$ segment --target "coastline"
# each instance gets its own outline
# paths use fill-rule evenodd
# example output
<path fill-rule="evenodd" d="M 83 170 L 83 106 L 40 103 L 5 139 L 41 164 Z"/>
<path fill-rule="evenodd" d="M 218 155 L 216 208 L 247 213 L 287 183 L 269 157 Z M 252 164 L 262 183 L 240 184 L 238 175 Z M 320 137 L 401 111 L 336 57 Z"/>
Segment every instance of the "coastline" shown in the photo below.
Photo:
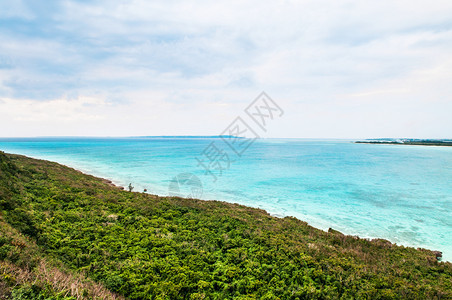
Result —
<path fill-rule="evenodd" d="M 357 233 L 350 233 L 355 230 L 342 230 L 338 231 L 336 226 L 334 226 L 323 220 L 317 223 L 309 222 L 296 216 L 290 215 L 282 215 L 265 208 L 260 207 L 233 201 L 210 199 L 188 198 L 180 197 L 178 198 L 189 199 L 197 201 L 205 201 L 207 202 L 212 201 L 239 205 L 244 207 L 263 211 L 270 216 L 275 218 L 282 219 L 289 217 L 290 218 L 295 218 L 300 221 L 303 222 L 316 229 L 324 232 L 328 232 L 332 231 L 337 232 L 345 236 L 369 240 L 384 240 L 392 244 L 417 249 L 424 249 L 435 252 L 441 252 L 442 262 L 452 262 L 452 259 L 444 259 L 444 251 L 441 249 L 436 249 L 425 246 L 421 247 L 410 243 L 399 243 L 388 239 L 373 235 L 364 235 Z M 126 191 L 126 186 L 119 185 L 119 180 L 105 178 L 100 176 L 94 175 L 87 171 L 82 171 L 76 168 L 65 166 L 71 168 L 84 174 L 95 177 L 102 180 L 111 186 Z M 144 192 L 132 191 L 132 193 L 144 193 L 153 196 L 162 197 L 169 197 L 168 195 L 149 193 L 151 192 Z M 57 161 L 51 161 L 59 164 Z"/>
<path fill-rule="evenodd" d="M 433 247 L 413 245 L 413 244 L 406 242 L 398 242 L 378 236 L 370 235 L 365 235 L 357 233 L 349 233 L 354 231 L 352 230 L 337 230 L 337 227 L 322 221 L 317 224 L 306 221 L 300 217 L 289 215 L 282 215 L 265 208 L 260 207 L 233 201 L 210 199 L 187 198 L 181 197 L 176 197 L 182 199 L 207 202 L 218 202 L 235 205 L 238 205 L 248 209 L 254 209 L 262 211 L 268 215 L 277 219 L 294 218 L 305 223 L 313 228 L 327 233 L 334 232 L 349 237 L 357 238 L 370 241 L 379 240 L 385 241 L 395 245 L 417 249 L 423 249 L 437 253 L 441 253 L 442 258 L 441 262 L 452 262 L 452 259 L 445 259 L 443 255 L 444 253 L 443 249 L 436 249 Z M 84 175 L 90 176 L 102 181 L 104 184 L 117 189 L 128 192 L 126 187 L 121 185 L 118 180 L 104 176 L 100 176 L 95 174 L 97 172 L 85 170 L 76 166 L 72 166 L 55 161 L 43 158 L 36 158 L 31 156 L 11 153 L 6 153 L 32 159 L 39 160 L 46 162 L 56 163 L 57 164 L 73 170 Z M 143 194 L 148 194 L 146 195 L 162 198 L 167 198 L 171 196 L 146 192 L 132 191 L 132 193 Z M 325 225 L 318 225 L 321 223 Z"/>
<path fill-rule="evenodd" d="M 240 295 L 251 295 L 258 299 L 265 299 L 269 289 L 275 292 L 270 299 L 313 298 L 384 298 L 389 295 L 413 295 L 407 298 L 433 299 L 437 295 L 451 295 L 452 263 L 440 261 L 440 253 L 426 249 L 400 246 L 383 239 L 368 239 L 345 235 L 334 229 L 323 232 L 294 217 L 276 218 L 263 210 L 222 201 L 210 201 L 172 197 L 160 197 L 138 192 L 122 191 L 105 180 L 53 162 L 0 152 L 0 223 L 0 271 L 9 275 L 37 260 L 51 259 L 59 266 L 52 273 L 69 270 L 105 286 L 107 292 L 133 299 L 144 299 L 146 295 L 168 295 L 168 286 L 172 289 L 172 299 L 185 299 L 187 295 L 204 294 L 210 298 L 228 299 Z M 49 272 L 41 264 L 26 268 L 31 276 L 20 284 L 26 286 Z M 66 276 L 68 284 L 78 283 Z M 18 282 L 8 282 L 13 290 Z"/>

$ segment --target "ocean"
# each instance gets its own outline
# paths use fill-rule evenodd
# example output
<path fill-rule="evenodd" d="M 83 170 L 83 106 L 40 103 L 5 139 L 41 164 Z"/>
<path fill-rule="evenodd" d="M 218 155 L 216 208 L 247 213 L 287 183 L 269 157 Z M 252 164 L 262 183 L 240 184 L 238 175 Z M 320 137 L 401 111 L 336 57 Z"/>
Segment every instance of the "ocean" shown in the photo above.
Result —
<path fill-rule="evenodd" d="M 252 140 L 212 137 L 142 137 L 134 138 L 0 138 L 0 150 L 58 162 L 90 174 L 112 180 L 116 184 L 126 187 L 131 184 L 135 191 L 161 195 L 176 195 L 233 202 L 263 209 L 278 217 L 293 216 L 307 222 L 312 226 L 325 230 L 331 227 L 344 233 L 369 238 L 383 238 L 401 245 L 419 247 L 442 251 L 444 260 L 452 261 L 452 147 L 392 145 L 358 144 L 344 140 L 264 139 Z"/>

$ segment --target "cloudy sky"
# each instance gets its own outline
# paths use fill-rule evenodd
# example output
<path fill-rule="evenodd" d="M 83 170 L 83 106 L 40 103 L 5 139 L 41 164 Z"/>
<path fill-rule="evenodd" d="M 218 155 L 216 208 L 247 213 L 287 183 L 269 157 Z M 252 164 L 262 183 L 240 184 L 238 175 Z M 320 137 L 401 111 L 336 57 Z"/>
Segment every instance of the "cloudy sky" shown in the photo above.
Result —
<path fill-rule="evenodd" d="M 452 138 L 452 1 L 345 1 L 172 1 L 84 1 L 42 1 L 0 0 L 0 136 L 132 136 L 155 135 L 219 135 L 264 90 L 285 111 L 284 115 L 269 126 L 267 137 L 331 138 L 402 137 L 435 138 Z"/>

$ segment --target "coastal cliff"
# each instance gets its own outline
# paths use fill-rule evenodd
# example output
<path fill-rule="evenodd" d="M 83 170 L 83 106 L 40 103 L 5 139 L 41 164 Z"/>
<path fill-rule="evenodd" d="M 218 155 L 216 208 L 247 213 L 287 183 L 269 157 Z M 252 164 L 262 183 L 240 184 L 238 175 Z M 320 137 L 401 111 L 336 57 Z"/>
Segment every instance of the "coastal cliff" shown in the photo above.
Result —
<path fill-rule="evenodd" d="M 400 246 L 381 239 L 370 240 L 344 235 L 337 231 L 323 232 L 293 217 L 276 218 L 261 210 L 224 202 L 166 197 L 123 191 L 103 180 L 55 163 L 0 152 L 0 299 L 231 299 L 336 299 L 340 298 L 393 299 L 452 299 L 452 263 L 438 261 L 439 252 Z"/>

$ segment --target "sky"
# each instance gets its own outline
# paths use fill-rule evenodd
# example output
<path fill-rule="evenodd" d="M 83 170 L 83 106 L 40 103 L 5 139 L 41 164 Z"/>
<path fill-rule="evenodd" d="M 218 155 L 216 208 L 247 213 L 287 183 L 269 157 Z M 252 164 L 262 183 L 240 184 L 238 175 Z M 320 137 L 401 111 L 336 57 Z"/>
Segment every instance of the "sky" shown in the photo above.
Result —
<path fill-rule="evenodd" d="M 346 1 L 254 1 L 204 1 L 158 1 L 70 0 L 52 1 L 0 0 L 0 137 L 53 136 L 136 136 L 169 135 L 219 135 L 239 116 L 247 117 L 244 111 L 263 90 L 285 112 L 269 123 L 263 137 L 302 138 L 370 138 L 393 137 L 428 138 L 452 138 L 452 1 Z"/>

